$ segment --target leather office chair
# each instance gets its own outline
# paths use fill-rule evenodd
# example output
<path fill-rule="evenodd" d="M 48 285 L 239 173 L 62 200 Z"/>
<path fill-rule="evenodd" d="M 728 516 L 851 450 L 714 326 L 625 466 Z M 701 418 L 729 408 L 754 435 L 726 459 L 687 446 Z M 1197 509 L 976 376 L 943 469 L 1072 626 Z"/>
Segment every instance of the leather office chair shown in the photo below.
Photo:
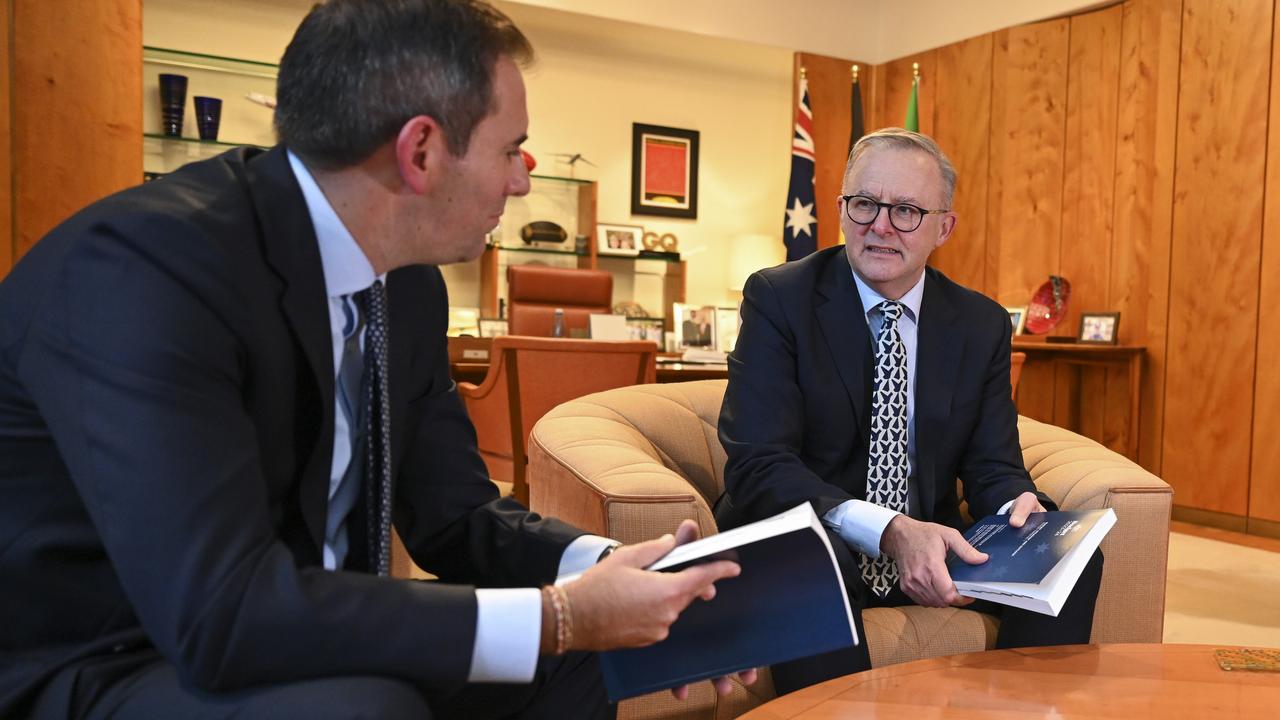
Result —
<path fill-rule="evenodd" d="M 507 269 L 509 334 L 546 337 L 551 336 L 555 309 L 564 309 L 565 337 L 569 337 L 571 329 L 588 329 L 590 313 L 611 313 L 613 276 L 608 271 L 549 267 L 538 265 L 510 265 Z"/>
<path fill-rule="evenodd" d="M 534 424 L 555 406 L 591 393 L 621 387 L 655 382 L 657 345 L 650 341 L 607 341 L 511 336 L 499 336 L 492 343 L 489 371 L 481 384 L 459 383 L 458 389 L 477 432 L 478 446 L 491 478 L 500 482 L 511 482 L 516 500 L 528 505 L 528 494 L 526 479 L 526 442 Z"/>

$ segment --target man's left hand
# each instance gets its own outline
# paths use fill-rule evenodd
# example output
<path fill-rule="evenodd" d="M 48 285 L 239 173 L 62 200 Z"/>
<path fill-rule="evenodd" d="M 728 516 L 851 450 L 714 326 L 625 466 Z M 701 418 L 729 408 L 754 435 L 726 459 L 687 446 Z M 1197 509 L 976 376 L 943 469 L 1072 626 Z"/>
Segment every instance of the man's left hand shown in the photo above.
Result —
<path fill-rule="evenodd" d="M 1029 514 L 1040 512 L 1046 512 L 1046 510 L 1041 504 L 1038 497 L 1034 492 L 1023 492 L 1015 501 L 1010 510 L 1010 516 L 1009 523 L 1011 527 L 1017 528 L 1021 528 L 1025 523 Z"/>
<path fill-rule="evenodd" d="M 676 546 L 682 545 L 697 539 L 699 534 L 698 527 L 694 521 L 687 519 L 681 523 L 675 534 Z M 721 676 L 712 679 L 711 681 L 719 696 L 727 696 L 732 692 L 733 686 L 730 676 Z M 737 676 L 744 685 L 751 685 L 757 680 L 758 674 L 757 669 L 750 669 L 738 673 Z M 674 697 L 682 701 L 688 697 L 688 684 L 676 687 L 671 690 Z"/>

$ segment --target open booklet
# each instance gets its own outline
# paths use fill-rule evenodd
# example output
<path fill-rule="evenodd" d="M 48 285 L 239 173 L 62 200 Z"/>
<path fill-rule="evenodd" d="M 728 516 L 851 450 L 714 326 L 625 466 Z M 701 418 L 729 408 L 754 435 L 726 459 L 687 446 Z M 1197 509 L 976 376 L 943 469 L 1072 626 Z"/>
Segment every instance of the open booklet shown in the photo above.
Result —
<path fill-rule="evenodd" d="M 671 627 L 667 639 L 646 647 L 600 653 L 600 663 L 607 692 L 611 702 L 700 680 L 852 646 L 859 642 L 845 589 L 827 534 L 809 503 L 805 503 L 778 515 L 677 547 L 647 569 L 674 572 L 696 563 L 727 559 L 740 563 L 741 575 L 716 582 L 716 596 L 710 601 L 694 600 Z M 577 578 L 569 575 L 557 581 L 562 584 Z"/>
<path fill-rule="evenodd" d="M 1009 515 L 991 515 L 978 522 L 964 533 L 965 539 L 977 549 L 989 555 L 989 561 L 979 565 L 970 565 L 953 556 L 948 558 L 948 568 L 958 591 L 962 595 L 1009 605 L 1056 617 L 1093 553 L 1117 520 L 1114 511 L 1109 508 L 1095 511 L 1055 511 L 1030 514 L 1022 528 L 1013 528 L 1008 523 Z"/>

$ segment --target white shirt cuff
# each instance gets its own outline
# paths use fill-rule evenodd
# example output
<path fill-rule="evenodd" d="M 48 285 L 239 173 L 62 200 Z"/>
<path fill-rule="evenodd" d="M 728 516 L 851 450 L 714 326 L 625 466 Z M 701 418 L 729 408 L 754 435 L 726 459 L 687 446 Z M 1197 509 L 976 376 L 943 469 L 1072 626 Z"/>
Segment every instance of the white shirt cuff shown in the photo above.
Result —
<path fill-rule="evenodd" d="M 476 635 L 468 682 L 530 683 L 533 679 L 537 663 L 541 629 L 542 594 L 539 588 L 519 588 L 515 589 L 476 589 L 477 609 Z"/>
<path fill-rule="evenodd" d="M 996 514 L 999 515 L 1007 514 L 1011 509 L 1011 508 L 1016 501 L 1016 498 L 1007 502 L 998 510 Z"/>
<path fill-rule="evenodd" d="M 584 572 L 595 564 L 605 548 L 619 544 L 616 540 L 594 535 L 584 535 L 575 539 L 564 551 L 558 569 L 558 577 Z"/>
<path fill-rule="evenodd" d="M 892 519 L 901 513 L 899 512 L 857 499 L 847 501 L 829 511 L 823 518 L 823 522 L 837 532 L 843 540 L 860 553 L 870 558 L 877 558 L 880 554 L 880 541 L 884 530 Z"/>

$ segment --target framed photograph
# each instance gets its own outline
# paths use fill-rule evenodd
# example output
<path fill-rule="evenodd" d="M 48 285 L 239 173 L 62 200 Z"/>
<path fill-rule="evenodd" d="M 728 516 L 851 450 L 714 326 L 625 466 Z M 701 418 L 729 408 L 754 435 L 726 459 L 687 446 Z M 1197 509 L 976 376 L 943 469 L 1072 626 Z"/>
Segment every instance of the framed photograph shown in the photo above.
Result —
<path fill-rule="evenodd" d="M 633 340 L 649 340 L 655 342 L 660 350 L 665 348 L 664 331 L 664 322 L 662 318 L 646 318 L 637 317 L 627 318 L 626 325 L 629 338 Z"/>
<path fill-rule="evenodd" d="M 1108 344 L 1116 344 L 1118 340 L 1118 326 L 1120 318 L 1120 312 L 1109 312 L 1105 313 L 1082 313 L 1078 340 L 1083 343 Z"/>
<path fill-rule="evenodd" d="M 736 343 L 740 322 L 739 308 L 735 306 L 720 306 L 715 308 L 715 323 L 716 351 L 727 353 L 732 352 Z"/>
<path fill-rule="evenodd" d="M 693 348 L 709 350 L 715 350 L 715 308 L 711 306 L 696 307 L 679 303 L 673 303 L 673 331 L 675 335 L 675 345 L 678 350 Z"/>
<path fill-rule="evenodd" d="M 492 318 L 479 318 L 478 323 L 478 335 L 482 338 L 491 338 L 508 334 L 508 321 L 504 319 Z"/>
<path fill-rule="evenodd" d="M 600 223 L 597 227 L 597 250 L 599 255 L 615 255 L 636 256 L 643 247 L 643 240 L 644 230 L 642 226 Z"/>
<path fill-rule="evenodd" d="M 693 219 L 697 218 L 699 131 L 633 123 L 631 211 L 633 215 L 650 215 Z"/>
<path fill-rule="evenodd" d="M 1011 322 L 1014 335 L 1022 335 L 1024 332 L 1028 307 L 1024 306 L 1020 307 L 1006 307 Z"/>

